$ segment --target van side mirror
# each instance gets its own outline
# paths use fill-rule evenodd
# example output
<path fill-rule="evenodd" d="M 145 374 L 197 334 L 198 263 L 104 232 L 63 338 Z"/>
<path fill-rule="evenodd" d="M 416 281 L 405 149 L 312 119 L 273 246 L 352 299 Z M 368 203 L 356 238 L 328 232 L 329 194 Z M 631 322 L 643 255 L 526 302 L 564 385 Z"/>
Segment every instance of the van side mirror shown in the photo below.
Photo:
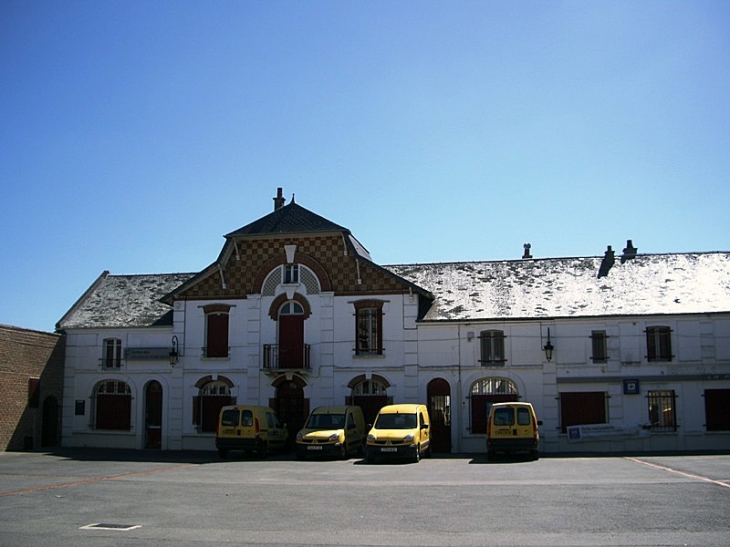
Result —
<path fill-rule="evenodd" d="M 427 429 L 429 428 L 429 424 L 427 423 L 426 423 L 422 425 L 422 429 Z"/>
<path fill-rule="evenodd" d="M 538 426 L 542 426 L 543 425 L 543 421 L 542 420 L 538 420 L 537 423 Z"/>

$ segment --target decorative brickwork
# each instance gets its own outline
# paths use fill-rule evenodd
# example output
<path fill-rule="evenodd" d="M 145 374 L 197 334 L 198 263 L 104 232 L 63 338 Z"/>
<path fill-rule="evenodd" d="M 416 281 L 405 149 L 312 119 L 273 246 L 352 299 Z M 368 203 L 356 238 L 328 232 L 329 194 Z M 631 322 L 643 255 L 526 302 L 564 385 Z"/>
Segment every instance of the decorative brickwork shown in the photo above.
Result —
<path fill-rule="evenodd" d="M 60 439 L 62 395 L 63 387 L 64 338 L 59 335 L 5 326 L 0 326 L 0 450 L 23 450 L 56 445 Z"/>
<path fill-rule="evenodd" d="M 233 253 L 223 268 L 223 280 L 217 268 L 211 268 L 207 276 L 176 297 L 183 299 L 217 299 L 244 298 L 249 294 L 259 294 L 266 277 L 272 269 L 286 262 L 284 245 L 297 244 L 296 261 L 306 265 L 318 276 L 323 291 L 334 291 L 336 295 L 401 294 L 408 291 L 408 286 L 397 278 L 357 256 L 351 248 L 346 248 L 344 237 L 337 235 L 321 235 L 317 236 L 297 236 L 245 239 L 237 241 L 239 256 Z"/>

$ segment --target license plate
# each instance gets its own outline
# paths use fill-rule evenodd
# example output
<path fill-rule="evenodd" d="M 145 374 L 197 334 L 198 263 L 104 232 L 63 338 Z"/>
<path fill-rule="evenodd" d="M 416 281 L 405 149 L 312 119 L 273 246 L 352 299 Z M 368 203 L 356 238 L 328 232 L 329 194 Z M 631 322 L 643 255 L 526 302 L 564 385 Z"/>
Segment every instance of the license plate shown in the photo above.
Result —
<path fill-rule="evenodd" d="M 508 429 L 499 429 L 498 431 L 497 429 L 497 434 L 502 435 L 509 435 L 511 431 Z"/>
<path fill-rule="evenodd" d="M 307 448 L 307 450 L 322 450 L 322 446 L 318 445 L 309 445 Z"/>
<path fill-rule="evenodd" d="M 397 452 L 397 447 L 381 447 L 381 452 Z"/>

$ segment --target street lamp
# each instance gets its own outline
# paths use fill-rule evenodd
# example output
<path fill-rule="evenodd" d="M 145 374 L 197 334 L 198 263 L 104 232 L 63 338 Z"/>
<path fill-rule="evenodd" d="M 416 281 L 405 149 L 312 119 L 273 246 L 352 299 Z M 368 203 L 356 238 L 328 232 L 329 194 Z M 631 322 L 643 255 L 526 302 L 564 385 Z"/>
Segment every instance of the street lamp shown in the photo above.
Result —
<path fill-rule="evenodd" d="M 551 360 L 553 355 L 554 347 L 552 343 L 551 342 L 550 332 L 550 328 L 548 328 L 547 333 L 547 342 L 543 348 L 544 352 L 545 350 L 546 359 L 549 363 Z"/>

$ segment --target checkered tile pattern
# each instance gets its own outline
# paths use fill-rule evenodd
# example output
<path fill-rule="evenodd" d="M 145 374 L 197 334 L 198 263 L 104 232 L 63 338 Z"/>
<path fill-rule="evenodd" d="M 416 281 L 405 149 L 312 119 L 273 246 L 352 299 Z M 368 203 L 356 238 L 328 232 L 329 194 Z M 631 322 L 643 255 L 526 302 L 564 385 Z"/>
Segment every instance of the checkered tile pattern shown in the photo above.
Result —
<path fill-rule="evenodd" d="M 213 269 L 208 276 L 182 294 L 182 298 L 211 299 L 243 298 L 248 294 L 256 294 L 260 292 L 263 281 L 270 271 L 278 265 L 286 262 L 284 245 L 297 244 L 297 252 L 295 261 L 306 265 L 319 276 L 323 290 L 332 290 L 341 295 L 356 295 L 402 293 L 407 291 L 407 287 L 399 283 L 397 279 L 360 262 L 360 276 L 362 283 L 358 285 L 358 272 L 354 252 L 349 248 L 345 256 L 345 243 L 341 236 L 326 236 L 290 237 L 284 238 L 280 237 L 244 239 L 238 241 L 239 260 L 234 250 L 224 269 L 224 276 L 227 288 L 223 290 L 220 273 Z"/>

